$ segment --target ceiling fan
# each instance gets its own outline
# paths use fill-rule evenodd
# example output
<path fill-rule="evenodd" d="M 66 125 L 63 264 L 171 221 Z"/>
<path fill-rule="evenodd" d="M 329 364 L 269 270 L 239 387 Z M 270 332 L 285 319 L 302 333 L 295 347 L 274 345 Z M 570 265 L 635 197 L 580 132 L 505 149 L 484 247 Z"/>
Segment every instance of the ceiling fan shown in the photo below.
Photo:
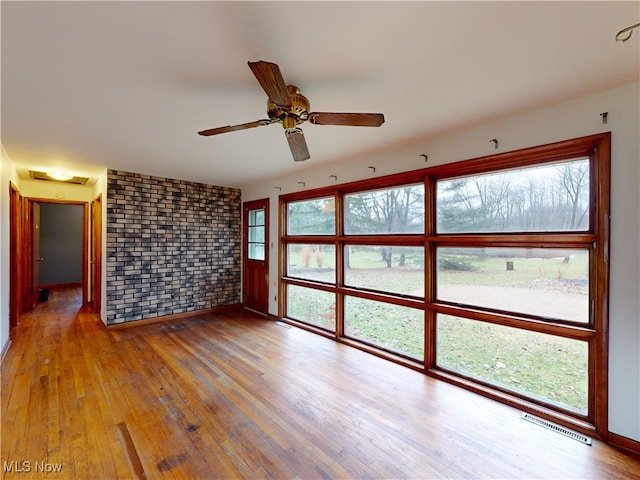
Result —
<path fill-rule="evenodd" d="M 361 126 L 378 127 L 384 123 L 384 115 L 380 113 L 346 113 L 310 112 L 310 102 L 295 85 L 286 85 L 279 68 L 277 64 L 262 61 L 248 62 L 249 67 L 265 92 L 268 96 L 267 109 L 268 118 L 247 123 L 204 130 L 197 133 L 203 136 L 209 136 L 278 123 L 283 125 L 289 146 L 295 161 L 301 161 L 311 158 L 308 149 L 302 129 L 297 126 L 307 121 L 313 124 L 320 125 Z"/>

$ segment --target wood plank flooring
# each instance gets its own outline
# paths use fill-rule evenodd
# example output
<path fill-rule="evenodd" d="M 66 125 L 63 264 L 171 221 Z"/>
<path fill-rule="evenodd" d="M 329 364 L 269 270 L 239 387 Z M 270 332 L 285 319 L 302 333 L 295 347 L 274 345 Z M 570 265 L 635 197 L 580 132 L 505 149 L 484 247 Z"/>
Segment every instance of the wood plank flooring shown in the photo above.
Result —
<path fill-rule="evenodd" d="M 96 316 L 79 310 L 79 291 L 53 291 L 48 301 L 23 317 L 1 368 L 2 478 L 109 479 L 174 479 L 255 478 L 278 479 L 527 478 L 640 479 L 640 461 L 597 441 L 590 447 L 520 419 L 521 412 L 360 351 L 296 328 L 288 328 L 239 310 L 120 330 L 104 330 Z"/>

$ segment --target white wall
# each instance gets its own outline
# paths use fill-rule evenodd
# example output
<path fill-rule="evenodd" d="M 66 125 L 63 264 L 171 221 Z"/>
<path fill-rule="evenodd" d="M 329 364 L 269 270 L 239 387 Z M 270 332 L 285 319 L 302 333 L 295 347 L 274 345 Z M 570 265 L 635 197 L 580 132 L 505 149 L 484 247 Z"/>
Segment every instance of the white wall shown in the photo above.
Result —
<path fill-rule="evenodd" d="M 9 341 L 9 315 L 10 257 L 9 253 L 10 241 L 10 182 L 20 189 L 20 182 L 17 173 L 10 160 L 3 146 L 0 145 L 1 156 L 0 165 L 0 352 L 5 352 Z"/>
<path fill-rule="evenodd" d="M 640 441 L 640 275 L 640 165 L 639 133 L 640 129 L 640 84 L 636 83 L 610 91 L 505 119 L 467 128 L 463 130 L 415 140 L 363 158 L 314 167 L 313 158 L 308 161 L 310 169 L 294 176 L 283 177 L 243 187 L 243 202 L 269 197 L 271 201 L 271 239 L 278 239 L 278 195 L 300 190 L 299 180 L 306 183 L 305 189 L 310 189 L 489 155 L 608 131 L 612 132 L 611 242 L 610 269 L 609 428 L 611 432 Z M 277 244 L 270 250 L 270 313 L 277 315 L 277 303 L 273 299 L 277 294 L 278 260 Z M 608 123 L 603 125 L 601 112 L 608 112 Z M 499 141 L 499 150 L 489 141 L 494 138 Z M 429 157 L 427 164 L 420 155 L 424 153 Z M 337 174 L 337 182 L 329 176 Z M 369 166 L 377 168 L 374 174 Z"/>
<path fill-rule="evenodd" d="M 0 168 L 0 352 L 4 352 L 9 340 L 9 283 L 10 279 L 9 270 L 9 221 L 10 217 L 9 206 L 9 187 L 10 163 L 5 157 L 5 152 L 3 147 L 2 149 Z"/>

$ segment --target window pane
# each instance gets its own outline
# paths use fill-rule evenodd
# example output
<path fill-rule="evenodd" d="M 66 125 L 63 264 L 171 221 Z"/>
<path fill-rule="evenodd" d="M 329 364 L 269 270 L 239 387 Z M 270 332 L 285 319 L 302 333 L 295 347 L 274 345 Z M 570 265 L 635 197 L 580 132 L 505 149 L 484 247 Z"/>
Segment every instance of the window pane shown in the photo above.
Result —
<path fill-rule="evenodd" d="M 556 319 L 589 323 L 589 256 L 587 250 L 523 248 L 437 248 L 437 298 L 444 301 L 534 315 Z"/>
<path fill-rule="evenodd" d="M 347 296 L 345 300 L 345 334 L 350 337 L 362 340 L 373 345 L 420 360 L 424 359 L 424 311 L 355 297 Z"/>
<path fill-rule="evenodd" d="M 424 247 L 374 246 L 345 246 L 345 284 L 352 287 L 365 288 L 374 290 L 420 297 L 424 297 Z"/>
<path fill-rule="evenodd" d="M 335 247 L 332 245 L 289 244 L 287 248 L 287 276 L 320 281 L 335 284 L 336 280 L 335 271 Z"/>
<path fill-rule="evenodd" d="M 250 226 L 248 229 L 249 238 L 249 242 L 264 242 L 265 238 L 265 227 L 263 226 Z"/>
<path fill-rule="evenodd" d="M 389 234 L 424 233 L 424 184 L 415 185 L 392 188 L 345 195 L 345 223 L 344 228 L 346 234 Z"/>
<path fill-rule="evenodd" d="M 248 246 L 249 251 L 248 252 L 248 258 L 254 260 L 265 260 L 265 248 L 264 244 L 260 243 L 250 243 Z"/>
<path fill-rule="evenodd" d="M 446 315 L 437 315 L 437 365 L 479 379 L 492 384 L 585 414 L 588 407 L 588 350 L 586 342 L 459 318 Z"/>
<path fill-rule="evenodd" d="M 255 210 L 251 210 L 249 213 L 249 225 L 252 226 L 261 225 L 265 225 L 265 210 L 263 209 L 257 209 Z"/>
<path fill-rule="evenodd" d="M 590 192 L 589 179 L 589 159 L 581 159 L 572 161 L 445 180 L 437 182 L 437 232 L 442 233 L 509 232 L 585 231 L 589 229 Z"/>
<path fill-rule="evenodd" d="M 292 318 L 333 331 L 335 331 L 336 311 L 335 295 L 332 293 L 314 289 L 291 285 L 287 285 L 287 316 Z"/>
<path fill-rule="evenodd" d="M 293 202 L 288 202 L 287 229 L 288 235 L 332 235 L 336 233 L 335 224 L 335 204 L 333 196 L 324 198 L 305 201 Z"/>

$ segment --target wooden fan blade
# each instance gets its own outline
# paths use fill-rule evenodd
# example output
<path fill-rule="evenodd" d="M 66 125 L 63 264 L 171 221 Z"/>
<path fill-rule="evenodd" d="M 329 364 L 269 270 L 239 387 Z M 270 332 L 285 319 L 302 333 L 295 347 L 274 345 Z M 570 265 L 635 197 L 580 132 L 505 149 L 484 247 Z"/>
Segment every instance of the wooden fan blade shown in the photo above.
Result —
<path fill-rule="evenodd" d="M 310 158 L 310 156 L 306 142 L 303 132 L 300 128 L 294 128 L 285 130 L 285 134 L 287 138 L 291 152 L 295 161 L 302 161 L 306 160 Z"/>
<path fill-rule="evenodd" d="M 198 134 L 204 136 L 210 136 L 230 132 L 268 125 L 272 123 L 272 121 L 268 119 L 264 119 L 256 121 L 232 126 L 221 127 L 200 131 L 199 130 Z"/>
<path fill-rule="evenodd" d="M 380 127 L 384 122 L 384 115 L 380 113 L 340 113 L 318 112 L 311 112 L 308 117 L 308 121 L 313 124 L 322 125 L 356 126 Z"/>
<path fill-rule="evenodd" d="M 256 62 L 247 62 L 254 75 L 272 102 L 277 105 L 283 107 L 292 107 L 292 101 L 285 82 L 277 64 L 261 61 Z"/>

